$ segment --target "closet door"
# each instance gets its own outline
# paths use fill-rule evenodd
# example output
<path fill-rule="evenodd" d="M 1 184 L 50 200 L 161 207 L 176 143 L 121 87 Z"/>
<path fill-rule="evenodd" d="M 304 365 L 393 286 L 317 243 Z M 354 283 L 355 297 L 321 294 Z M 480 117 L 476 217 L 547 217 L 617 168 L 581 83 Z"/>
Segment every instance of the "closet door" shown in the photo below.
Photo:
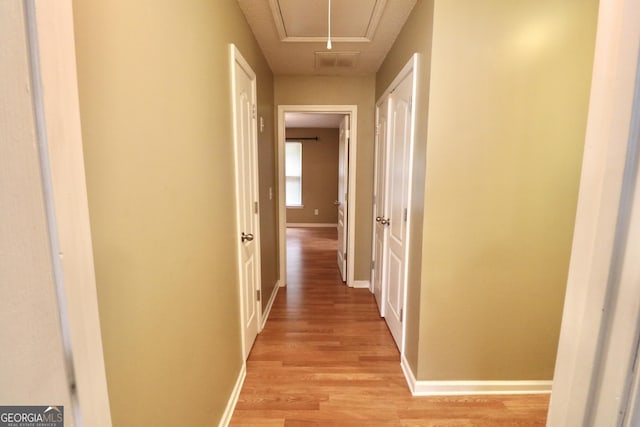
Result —
<path fill-rule="evenodd" d="M 402 352 L 403 344 L 403 330 L 402 326 L 405 295 L 405 258 L 407 254 L 407 228 L 410 174 L 410 154 L 412 139 L 412 113 L 413 73 L 409 73 L 390 94 L 389 136 L 387 184 L 388 188 L 387 196 L 388 209 L 384 218 L 380 221 L 387 230 L 387 247 L 384 266 L 386 289 L 384 300 L 384 308 L 385 318 L 398 347 Z"/>
<path fill-rule="evenodd" d="M 373 292 L 382 318 L 385 314 L 384 307 L 384 271 L 387 241 L 387 232 L 386 221 L 383 222 L 388 210 L 387 202 L 388 165 L 387 161 L 388 157 L 387 153 L 388 149 L 388 128 L 387 124 L 389 112 L 389 97 L 387 96 L 376 106 L 376 148 L 374 194 L 374 216 L 375 220 L 374 225 L 372 276 Z"/>

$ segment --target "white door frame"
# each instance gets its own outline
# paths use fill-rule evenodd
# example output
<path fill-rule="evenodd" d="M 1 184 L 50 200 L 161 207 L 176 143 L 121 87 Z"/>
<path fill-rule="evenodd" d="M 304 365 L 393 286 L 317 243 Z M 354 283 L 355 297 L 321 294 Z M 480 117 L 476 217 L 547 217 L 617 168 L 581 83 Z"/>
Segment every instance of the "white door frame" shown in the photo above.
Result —
<path fill-rule="evenodd" d="M 402 338 L 402 343 L 400 347 L 401 356 L 404 357 L 406 330 L 406 320 L 408 270 L 409 250 L 410 246 L 412 217 L 411 213 L 413 172 L 415 137 L 416 109 L 417 102 L 419 95 L 417 91 L 418 83 L 418 76 L 420 75 L 419 64 L 419 53 L 414 53 L 410 59 L 401 70 L 376 102 L 376 106 L 380 105 L 384 99 L 390 95 L 395 89 L 409 74 L 413 73 L 412 77 L 413 81 L 411 115 L 411 131 L 409 153 L 409 164 L 407 173 L 408 183 L 407 214 L 405 244 L 405 250 L 403 262 L 403 291 Z M 374 242 L 376 230 L 375 212 L 373 212 L 373 227 L 372 242 Z M 382 288 L 383 302 L 387 291 L 386 283 L 383 282 Z M 373 280 L 371 286 L 371 292 L 373 292 Z M 372 253 L 372 259 L 374 259 L 376 254 Z"/>
<path fill-rule="evenodd" d="M 640 68 L 638 64 L 640 45 L 640 0 L 602 0 L 599 5 L 598 25 L 588 120 L 573 243 L 556 365 L 547 426 L 596 426 L 605 417 L 609 426 L 621 425 L 620 413 L 625 411 L 630 398 L 628 381 L 637 343 L 640 290 L 637 285 L 626 283 L 621 262 L 630 250 L 637 253 L 640 242 L 627 240 L 633 197 L 640 197 L 635 187 L 640 133 Z M 625 372 L 610 376 L 611 361 Z M 618 324 L 621 309 L 627 319 Z M 608 375 L 606 384 L 602 382 L 603 375 Z"/>
<path fill-rule="evenodd" d="M 279 255 L 280 263 L 279 268 L 280 286 L 286 286 L 286 216 L 284 156 L 285 132 L 285 113 L 302 112 L 345 114 L 350 116 L 350 131 L 348 173 L 348 193 L 347 202 L 348 206 L 347 221 L 347 286 L 354 287 L 354 246 L 355 242 L 356 194 L 356 169 L 357 135 L 357 105 L 278 105 L 278 123 L 277 121 L 278 135 L 278 171 L 279 189 L 278 193 L 279 217 Z"/>
<path fill-rule="evenodd" d="M 69 385 L 76 425 L 89 424 L 102 427 L 112 426 L 100 327 L 83 153 L 74 35 L 72 4 L 71 0 L 61 0 L 54 2 L 24 1 L 30 55 L 34 105 L 48 222 L 55 283 L 69 380 L 76 383 Z"/>
<path fill-rule="evenodd" d="M 255 159 L 253 172 L 254 180 L 253 186 L 256 192 L 256 201 L 258 197 L 258 193 L 257 134 L 257 122 L 255 113 L 257 106 L 257 92 L 256 83 L 257 77 L 251 67 L 234 44 L 229 44 L 231 75 L 231 91 L 233 124 L 235 189 L 236 207 L 235 217 L 237 241 L 236 245 L 237 255 L 237 269 L 239 281 L 240 310 L 242 351 L 244 359 L 248 357 L 250 349 L 245 344 L 244 294 L 246 290 L 242 272 L 242 243 L 239 236 L 246 230 L 241 230 L 241 217 L 244 213 L 240 211 L 240 171 L 238 165 L 240 160 L 238 151 L 239 144 L 237 132 L 236 73 L 236 63 L 252 78 L 252 101 L 254 109 L 252 124 L 254 128 L 252 145 Z M 260 225 L 259 208 L 255 213 L 255 229 L 250 231 L 254 235 L 252 243 L 256 246 L 255 253 L 255 280 L 256 290 L 261 292 Z M 245 299 L 254 302 L 257 320 L 257 332 L 260 333 L 263 325 L 261 301 L 249 294 Z"/>

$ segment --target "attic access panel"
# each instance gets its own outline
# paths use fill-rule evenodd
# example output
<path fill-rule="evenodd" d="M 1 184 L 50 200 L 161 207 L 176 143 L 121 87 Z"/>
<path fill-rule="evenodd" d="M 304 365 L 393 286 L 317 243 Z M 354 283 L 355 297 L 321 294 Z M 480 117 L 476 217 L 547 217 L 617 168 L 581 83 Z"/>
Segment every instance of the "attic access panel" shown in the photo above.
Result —
<path fill-rule="evenodd" d="M 314 42 L 327 40 L 327 0 L 270 0 L 270 5 L 281 41 Z M 331 33 L 332 39 L 337 41 L 368 42 L 374 37 L 387 0 L 331 0 Z"/>

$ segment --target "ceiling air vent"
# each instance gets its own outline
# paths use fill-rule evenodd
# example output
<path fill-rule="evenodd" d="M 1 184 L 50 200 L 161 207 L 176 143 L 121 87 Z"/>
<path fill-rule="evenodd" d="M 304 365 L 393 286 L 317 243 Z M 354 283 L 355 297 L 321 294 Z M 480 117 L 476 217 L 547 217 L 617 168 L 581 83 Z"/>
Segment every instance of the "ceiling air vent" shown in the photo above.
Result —
<path fill-rule="evenodd" d="M 315 68 L 319 69 L 320 68 L 326 69 L 327 68 L 354 68 L 357 64 L 357 60 L 361 52 L 315 52 Z"/>

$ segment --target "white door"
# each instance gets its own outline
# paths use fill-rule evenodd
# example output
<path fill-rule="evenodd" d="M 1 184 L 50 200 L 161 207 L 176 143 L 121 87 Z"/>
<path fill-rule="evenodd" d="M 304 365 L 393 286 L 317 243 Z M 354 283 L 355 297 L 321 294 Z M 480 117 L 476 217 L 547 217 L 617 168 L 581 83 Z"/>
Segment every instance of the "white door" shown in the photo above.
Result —
<path fill-rule="evenodd" d="M 405 274 L 405 262 L 407 231 L 407 214 L 409 195 L 409 159 L 411 144 L 412 129 L 411 116 L 411 99 L 413 88 L 413 73 L 406 76 L 391 94 L 390 99 L 388 169 L 386 176 L 388 183 L 387 215 L 380 221 L 387 229 L 387 253 L 385 257 L 386 263 L 383 268 L 385 273 L 386 290 L 384 294 L 384 306 L 385 318 L 398 347 L 402 350 L 402 332 Z"/>
<path fill-rule="evenodd" d="M 260 304 L 260 270 L 259 229 L 257 163 L 256 98 L 256 77 L 252 70 L 236 49 L 232 47 L 234 61 L 233 74 L 234 106 L 237 208 L 239 275 L 241 290 L 241 315 L 244 339 L 243 346 L 244 357 L 247 358 L 259 330 Z"/>
<path fill-rule="evenodd" d="M 347 226 L 348 204 L 347 200 L 348 176 L 349 130 L 349 116 L 345 115 L 340 124 L 339 131 L 339 149 L 338 192 L 338 223 L 337 227 L 338 231 L 338 251 L 337 255 L 338 265 L 343 282 L 347 281 Z"/>
<path fill-rule="evenodd" d="M 387 151 L 388 147 L 387 134 L 387 123 L 389 103 L 388 95 L 376 108 L 376 151 L 374 181 L 374 214 L 375 220 L 374 225 L 372 279 L 374 295 L 382 318 L 385 314 L 384 308 L 383 280 L 387 240 L 386 214 L 387 210 L 387 163 L 388 158 Z"/>

